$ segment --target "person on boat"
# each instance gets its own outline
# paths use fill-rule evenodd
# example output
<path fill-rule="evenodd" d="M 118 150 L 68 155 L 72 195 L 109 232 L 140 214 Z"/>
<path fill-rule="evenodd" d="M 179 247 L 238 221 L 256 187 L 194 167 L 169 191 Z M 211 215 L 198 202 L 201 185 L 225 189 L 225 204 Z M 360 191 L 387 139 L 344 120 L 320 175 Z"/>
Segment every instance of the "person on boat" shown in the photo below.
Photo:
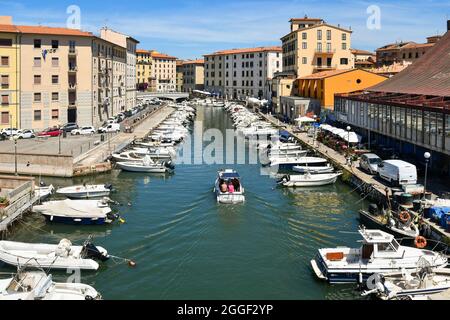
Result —
<path fill-rule="evenodd" d="M 232 182 L 229 182 L 228 187 L 228 192 L 231 194 L 235 192 L 235 188 Z"/>
<path fill-rule="evenodd" d="M 235 178 L 235 179 L 232 180 L 232 183 L 236 192 L 240 192 L 240 184 L 239 180 Z"/>
<path fill-rule="evenodd" d="M 223 179 L 220 183 L 220 191 L 223 193 L 227 193 L 228 189 L 228 185 L 227 184 Z"/>

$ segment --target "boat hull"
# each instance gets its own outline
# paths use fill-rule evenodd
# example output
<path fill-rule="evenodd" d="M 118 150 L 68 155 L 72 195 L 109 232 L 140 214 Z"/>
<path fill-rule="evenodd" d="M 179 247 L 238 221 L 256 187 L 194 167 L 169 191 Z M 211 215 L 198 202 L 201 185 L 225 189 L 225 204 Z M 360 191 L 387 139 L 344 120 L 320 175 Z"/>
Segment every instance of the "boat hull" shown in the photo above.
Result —
<path fill-rule="evenodd" d="M 402 233 L 399 229 L 398 231 L 388 227 L 387 225 L 382 223 L 378 221 L 367 212 L 363 211 L 359 211 L 359 219 L 361 223 L 369 229 L 379 229 L 385 232 L 392 234 L 396 239 L 401 239 L 408 238 L 412 239 L 407 243 L 402 243 L 404 242 L 401 243 L 406 245 L 406 244 L 410 245 L 414 242 L 412 241 L 420 234 L 411 234 L 406 232 Z"/>
<path fill-rule="evenodd" d="M 293 188 L 298 187 L 315 187 L 328 185 L 336 183 L 338 177 L 333 177 L 335 178 L 332 178 L 320 181 L 313 181 L 315 180 L 307 181 L 291 181 L 284 183 L 283 184 L 284 187 L 289 187 Z"/>
<path fill-rule="evenodd" d="M 101 218 L 92 218 L 86 217 L 82 218 L 78 217 L 73 217 L 59 216 L 48 214 L 42 213 L 42 214 L 46 219 L 49 223 L 63 224 L 72 225 L 104 225 L 109 223 L 109 221 L 107 217 Z"/>
<path fill-rule="evenodd" d="M 57 194 L 66 196 L 67 198 L 74 199 L 84 199 L 99 198 L 106 197 L 110 195 L 110 191 L 109 190 L 105 190 L 106 191 L 81 192 L 70 193 L 62 192 L 56 192 Z"/>

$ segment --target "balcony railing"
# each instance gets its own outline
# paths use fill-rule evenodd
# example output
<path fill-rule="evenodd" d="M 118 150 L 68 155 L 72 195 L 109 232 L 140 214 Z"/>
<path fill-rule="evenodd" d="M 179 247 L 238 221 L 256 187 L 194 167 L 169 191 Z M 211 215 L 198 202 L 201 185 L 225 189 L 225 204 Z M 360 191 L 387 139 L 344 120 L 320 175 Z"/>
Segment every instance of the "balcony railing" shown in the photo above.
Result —
<path fill-rule="evenodd" d="M 78 51 L 76 48 L 72 47 L 70 47 L 69 50 L 69 55 L 77 55 Z"/>
<path fill-rule="evenodd" d="M 78 70 L 77 66 L 69 66 L 69 72 L 73 73 L 78 71 Z"/>
<path fill-rule="evenodd" d="M 76 101 L 69 101 L 69 108 L 76 108 Z"/>
<path fill-rule="evenodd" d="M 337 65 L 314 65 L 315 70 L 316 69 L 323 70 L 329 70 L 336 69 L 337 67 Z"/>
<path fill-rule="evenodd" d="M 323 54 L 332 55 L 336 53 L 336 49 L 321 49 L 317 48 L 316 50 L 315 48 L 315 53 L 318 54 Z"/>
<path fill-rule="evenodd" d="M 72 90 L 76 90 L 77 86 L 77 84 L 75 83 L 69 83 L 69 89 Z"/>

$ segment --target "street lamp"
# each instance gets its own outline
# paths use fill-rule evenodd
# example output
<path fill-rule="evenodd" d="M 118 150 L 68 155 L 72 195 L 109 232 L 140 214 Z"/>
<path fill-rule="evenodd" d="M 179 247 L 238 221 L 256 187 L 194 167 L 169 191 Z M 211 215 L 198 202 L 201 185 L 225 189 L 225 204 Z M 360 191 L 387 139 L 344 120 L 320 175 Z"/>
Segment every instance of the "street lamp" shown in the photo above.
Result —
<path fill-rule="evenodd" d="M 317 121 L 317 117 L 318 119 L 317 115 L 315 115 L 313 116 L 314 120 L 314 134 L 313 143 L 313 147 L 315 147 L 316 143 L 316 133 Z"/>
<path fill-rule="evenodd" d="M 350 135 L 351 127 L 350 126 L 346 126 L 348 127 L 346 128 L 348 133 L 348 151 L 350 148 Z"/>
<path fill-rule="evenodd" d="M 18 140 L 17 136 L 13 137 L 12 138 L 14 142 L 14 149 L 15 165 L 15 176 L 18 176 L 18 169 L 17 152 L 17 140 Z"/>
<path fill-rule="evenodd" d="M 427 186 L 428 166 L 431 156 L 432 155 L 428 152 L 427 151 L 424 155 L 426 165 L 425 172 L 424 189 L 424 194 L 423 199 L 425 200 Z"/>
<path fill-rule="evenodd" d="M 294 121 L 293 122 L 294 117 L 294 107 L 291 107 L 291 125 Z"/>

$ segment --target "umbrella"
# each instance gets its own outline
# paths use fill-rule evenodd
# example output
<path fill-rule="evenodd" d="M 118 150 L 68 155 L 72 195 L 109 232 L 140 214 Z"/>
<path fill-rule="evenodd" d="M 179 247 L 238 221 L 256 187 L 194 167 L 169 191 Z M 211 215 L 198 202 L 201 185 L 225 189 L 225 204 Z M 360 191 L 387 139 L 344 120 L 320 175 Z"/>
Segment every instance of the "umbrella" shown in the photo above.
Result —
<path fill-rule="evenodd" d="M 340 137 L 347 142 L 352 143 L 360 143 L 362 139 L 362 137 L 358 135 L 354 132 L 351 132 L 349 133 L 346 132 L 344 133 L 339 134 Z"/>
<path fill-rule="evenodd" d="M 315 122 L 317 121 L 309 117 L 301 117 L 294 120 L 297 122 L 304 123 L 310 123 Z"/>

